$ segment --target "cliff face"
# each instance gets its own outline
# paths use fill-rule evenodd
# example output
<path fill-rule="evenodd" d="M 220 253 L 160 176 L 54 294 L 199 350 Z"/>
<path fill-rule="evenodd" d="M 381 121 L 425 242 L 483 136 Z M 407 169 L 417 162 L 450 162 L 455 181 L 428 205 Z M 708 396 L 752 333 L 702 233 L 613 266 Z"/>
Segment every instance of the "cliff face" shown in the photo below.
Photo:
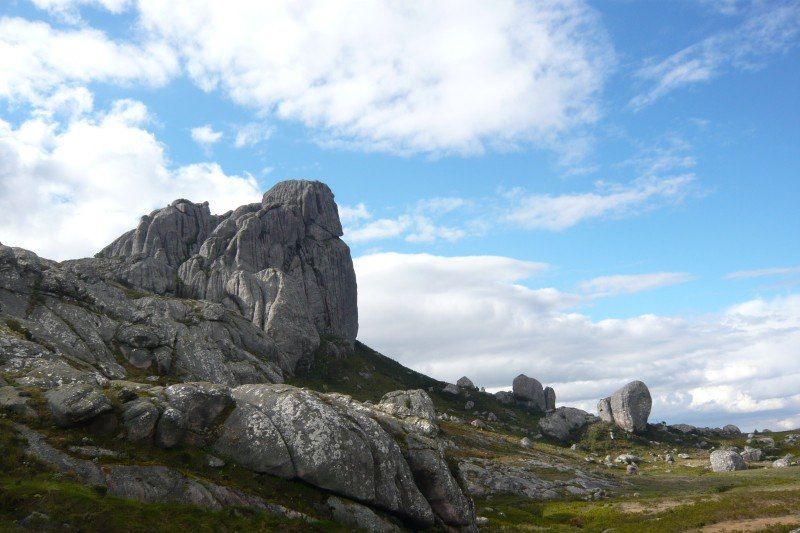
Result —
<path fill-rule="evenodd" d="M 354 344 L 358 327 L 355 273 L 331 190 L 320 182 L 292 181 L 277 184 L 258 202 L 221 215 L 211 215 L 208 205 L 179 200 L 142 218 L 139 224 L 93 257 L 60 263 L 43 259 L 29 251 L 0 244 L 0 415 L 16 417 L 15 431 L 28 442 L 24 451 L 48 466 L 119 496 L 146 501 L 170 501 L 208 506 L 245 505 L 260 509 L 278 509 L 256 496 L 199 479 L 195 481 L 166 466 L 105 464 L 102 468 L 45 442 L 62 431 L 84 431 L 148 447 L 211 447 L 221 457 L 253 472 L 303 481 L 325 493 L 348 498 L 347 507 L 369 522 L 356 525 L 365 530 L 398 530 L 395 523 L 418 529 L 440 525 L 449 530 L 475 531 L 474 506 L 445 455 L 432 401 L 423 390 L 394 391 L 374 406 L 340 394 L 324 394 L 283 384 L 304 363 L 311 363 L 318 346 L 325 344 L 319 355 L 339 362 L 338 351 Z M 302 516 L 282 508 L 285 516 Z M 33 393 L 43 402 L 30 402 Z"/>
<path fill-rule="evenodd" d="M 100 252 L 97 258 L 115 260 L 105 265 L 112 277 L 130 286 L 148 291 L 216 302 L 243 315 L 267 334 L 288 357 L 292 367 L 319 346 L 321 335 L 333 336 L 350 343 L 355 340 L 358 328 L 356 280 L 349 248 L 341 239 L 342 230 L 333 194 L 324 183 L 309 181 L 286 181 L 276 185 L 264 195 L 261 203 L 245 205 L 219 216 L 210 214 L 207 203 L 200 204 L 179 200 L 142 218 L 139 226 L 123 235 Z"/>

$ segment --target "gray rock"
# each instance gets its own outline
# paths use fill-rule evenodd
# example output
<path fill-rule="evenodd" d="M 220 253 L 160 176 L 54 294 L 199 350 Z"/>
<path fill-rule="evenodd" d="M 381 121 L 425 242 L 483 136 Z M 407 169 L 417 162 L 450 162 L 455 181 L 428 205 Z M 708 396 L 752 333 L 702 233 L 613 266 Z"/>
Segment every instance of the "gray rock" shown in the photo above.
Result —
<path fill-rule="evenodd" d="M 723 433 L 731 435 L 739 435 L 742 433 L 739 427 L 737 426 L 732 424 L 728 424 L 723 427 L 722 430 Z"/>
<path fill-rule="evenodd" d="M 785 456 L 773 462 L 773 468 L 785 468 L 791 466 L 793 458 L 793 454 L 786 454 Z"/>
<path fill-rule="evenodd" d="M 460 394 L 461 390 L 457 387 L 459 386 L 452 384 L 448 383 L 443 387 L 442 391 L 446 393 L 456 395 Z"/>
<path fill-rule="evenodd" d="M 710 463 L 711 467 L 714 472 L 726 472 L 740 470 L 745 470 L 747 467 L 744 460 L 740 454 L 732 450 L 716 450 L 710 453 Z"/>
<path fill-rule="evenodd" d="M 52 525 L 51 517 L 47 514 L 36 511 L 34 511 L 19 521 L 19 525 L 25 530 L 40 531 L 49 529 Z"/>
<path fill-rule="evenodd" d="M 127 439 L 133 442 L 146 440 L 152 437 L 159 417 L 159 409 L 150 401 L 146 399 L 138 399 L 124 404 L 122 415 L 123 423 L 126 433 Z"/>
<path fill-rule="evenodd" d="M 602 421 L 610 423 L 614 423 L 614 420 L 611 409 L 610 397 L 604 398 L 599 401 L 597 406 L 599 417 Z"/>
<path fill-rule="evenodd" d="M 629 475 L 634 475 L 638 474 L 638 469 L 637 465 L 632 463 L 633 464 L 628 464 L 626 467 L 626 473 Z"/>
<path fill-rule="evenodd" d="M 28 405 L 28 398 L 20 395 L 16 388 L 7 385 L 0 387 L 0 411 L 4 411 L 19 417 L 30 419 L 35 418 L 38 416 L 34 409 Z"/>
<path fill-rule="evenodd" d="M 548 386 L 544 388 L 545 402 L 545 407 L 546 411 L 551 411 L 556 409 L 555 405 L 556 403 L 556 396 L 555 392 L 553 388 Z"/>
<path fill-rule="evenodd" d="M 183 443 L 187 430 L 187 423 L 186 418 L 182 412 L 172 407 L 168 407 L 164 411 L 158 421 L 155 433 L 155 442 L 159 447 L 166 448 L 170 448 L 175 447 Z"/>
<path fill-rule="evenodd" d="M 218 457 L 209 454 L 208 456 L 207 454 L 207 465 L 213 468 L 221 468 L 225 466 L 225 461 L 224 461 Z"/>
<path fill-rule="evenodd" d="M 762 450 L 748 446 L 745 446 L 743 452 L 739 455 L 741 455 L 745 462 L 754 462 L 761 461 L 763 457 L 763 453 Z"/>
<path fill-rule="evenodd" d="M 370 508 L 355 502 L 349 501 L 334 496 L 330 496 L 327 501 L 332 517 L 335 521 L 358 530 L 370 533 L 393 533 L 402 531 L 399 527 L 384 519 L 377 514 Z"/>
<path fill-rule="evenodd" d="M 460 388 L 469 389 L 467 390 L 472 390 L 476 389 L 475 385 L 473 383 L 468 377 L 464 376 L 456 381 L 456 385 Z"/>
<path fill-rule="evenodd" d="M 186 436 L 189 442 L 195 444 L 203 444 L 205 434 L 226 412 L 233 408 L 234 402 L 229 387 L 222 385 L 205 382 L 193 382 L 173 385 L 168 387 L 164 390 L 169 406 L 181 412 L 185 420 L 185 425 L 188 432 Z"/>
<path fill-rule="evenodd" d="M 560 407 L 548 413 L 539 420 L 539 429 L 545 435 L 560 440 L 566 440 L 572 432 L 577 430 L 596 420 L 594 416 L 586 412 L 579 409 L 568 407 Z"/>
<path fill-rule="evenodd" d="M 520 442 L 520 445 L 525 448 L 532 448 L 533 444 L 531 440 L 527 437 L 523 437 Z"/>
<path fill-rule="evenodd" d="M 465 494 L 441 453 L 432 442 L 423 438 L 410 434 L 406 438 L 406 448 L 405 455 L 418 487 L 427 500 L 439 519 L 449 526 L 460 527 L 469 527 L 474 525 L 475 519 L 474 505 L 471 499 Z"/>
<path fill-rule="evenodd" d="M 473 409 L 475 405 L 474 401 L 470 400 L 466 402 L 465 403 L 464 408 L 465 410 L 469 410 Z"/>
<path fill-rule="evenodd" d="M 506 391 L 499 391 L 495 393 L 495 397 L 501 404 L 509 405 L 514 403 L 514 397 L 512 392 Z"/>
<path fill-rule="evenodd" d="M 586 471 L 552 460 L 545 461 L 528 456 L 514 460 L 496 460 L 480 458 L 467 458 L 460 461 L 458 466 L 470 494 L 475 497 L 486 497 L 496 495 L 512 495 L 516 497 L 522 496 L 537 501 L 547 501 L 567 497 L 581 496 L 587 498 L 599 492 L 616 488 L 619 482 L 600 475 L 592 471 Z"/>
<path fill-rule="evenodd" d="M 47 392 L 45 395 L 47 403 L 56 424 L 62 427 L 67 427 L 75 425 L 91 420 L 100 415 L 112 411 L 112 405 L 106 396 L 99 390 L 87 384 L 73 384 L 62 386 Z"/>
<path fill-rule="evenodd" d="M 542 411 L 546 410 L 546 404 L 543 387 L 539 381 L 533 378 L 528 377 L 523 374 L 519 374 L 513 381 L 512 385 L 515 398 L 526 403 L 535 409 Z"/>
<path fill-rule="evenodd" d="M 608 399 L 601 400 L 598 406 L 602 420 L 608 421 L 610 415 L 616 425 L 627 432 L 640 433 L 646 430 L 648 419 L 652 405 L 652 400 L 647 386 L 642 381 L 633 381 L 618 390 Z"/>
<path fill-rule="evenodd" d="M 668 427 L 675 431 L 677 431 L 684 434 L 688 434 L 696 432 L 698 428 L 694 426 L 687 424 L 676 424 Z"/>
<path fill-rule="evenodd" d="M 287 478 L 298 478 L 319 487 L 349 498 L 386 509 L 418 524 L 432 524 L 433 516 L 430 506 L 415 483 L 401 449 L 390 435 L 369 415 L 373 411 L 342 395 L 322 395 L 308 390 L 282 385 L 243 385 L 232 390 L 237 405 L 222 426 L 220 438 L 214 445 L 216 452 L 250 469 Z"/>
<path fill-rule="evenodd" d="M 389 392 L 383 396 L 375 408 L 401 420 L 406 431 L 417 432 L 430 436 L 435 436 L 439 430 L 436 420 L 436 412 L 433 402 L 430 397 L 424 390 L 395 391 Z"/>

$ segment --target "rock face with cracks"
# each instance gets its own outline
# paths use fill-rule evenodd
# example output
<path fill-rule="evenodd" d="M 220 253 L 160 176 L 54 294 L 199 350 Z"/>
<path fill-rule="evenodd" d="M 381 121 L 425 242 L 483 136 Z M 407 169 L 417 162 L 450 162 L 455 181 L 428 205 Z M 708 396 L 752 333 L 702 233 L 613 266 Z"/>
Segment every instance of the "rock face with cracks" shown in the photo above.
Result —
<path fill-rule="evenodd" d="M 623 430 L 634 433 L 640 433 L 645 431 L 652 404 L 650 392 L 646 385 L 640 381 L 632 381 L 612 394 L 609 398 L 601 399 L 598 405 L 598 410 L 601 420 L 614 423 Z"/>
<path fill-rule="evenodd" d="M 222 215 L 211 215 L 208 205 L 179 200 L 142 218 L 138 227 L 126 233 L 99 253 L 98 257 L 115 260 L 111 268 L 117 280 L 160 294 L 171 294 L 216 302 L 241 314 L 266 333 L 289 358 L 291 368 L 320 345 L 320 335 L 328 335 L 353 342 L 358 330 L 356 280 L 349 249 L 341 239 L 342 229 L 332 191 L 320 182 L 294 180 L 279 183 L 267 192 L 260 203 L 245 205 Z"/>
<path fill-rule="evenodd" d="M 92 258 L 54 263 L 27 250 L 0 245 L 0 371 L 13 385 L 1 380 L 4 412 L 33 413 L 19 390 L 30 387 L 43 392 L 47 414 L 60 427 L 83 427 L 148 447 L 207 446 L 227 461 L 257 472 L 298 480 L 356 502 L 347 507 L 363 518 L 373 510 L 419 528 L 436 526 L 472 531 L 476 525 L 473 505 L 454 469 L 446 461 L 432 400 L 422 389 L 387 393 L 376 406 L 338 394 L 325 394 L 281 384 L 308 364 L 323 342 L 336 348 L 336 357 L 347 357 L 357 334 L 356 281 L 349 250 L 340 238 L 342 230 L 332 192 L 320 182 L 294 181 L 277 184 L 258 202 L 221 215 L 211 215 L 208 205 L 179 200 L 142 218 L 139 224 Z M 219 486 L 195 481 L 163 466 L 98 465 L 50 448 L 39 435 L 28 432 L 29 451 L 57 469 L 73 473 L 89 484 L 106 487 L 110 494 L 148 501 L 172 501 L 219 507 L 226 505 L 271 505 Z"/>

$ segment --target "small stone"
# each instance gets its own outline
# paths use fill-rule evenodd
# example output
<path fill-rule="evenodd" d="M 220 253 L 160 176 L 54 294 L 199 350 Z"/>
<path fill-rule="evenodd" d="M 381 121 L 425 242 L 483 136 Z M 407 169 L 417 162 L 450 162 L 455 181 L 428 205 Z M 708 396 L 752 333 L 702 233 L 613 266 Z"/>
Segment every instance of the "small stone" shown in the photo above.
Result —
<path fill-rule="evenodd" d="M 216 468 L 220 468 L 225 466 L 225 462 L 221 459 L 213 455 L 208 454 L 210 455 L 207 455 L 207 463 L 209 467 Z"/>
<path fill-rule="evenodd" d="M 638 467 L 634 464 L 628 464 L 626 468 L 626 473 L 629 475 L 634 475 L 638 474 Z"/>

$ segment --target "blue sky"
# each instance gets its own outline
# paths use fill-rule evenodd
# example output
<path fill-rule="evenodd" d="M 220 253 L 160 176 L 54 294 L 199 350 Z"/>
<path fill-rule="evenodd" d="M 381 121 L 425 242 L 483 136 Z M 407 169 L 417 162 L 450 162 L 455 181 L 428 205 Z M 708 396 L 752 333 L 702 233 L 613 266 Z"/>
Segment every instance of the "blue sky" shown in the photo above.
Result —
<path fill-rule="evenodd" d="M 675 417 L 800 425 L 800 374 L 782 375 L 780 386 L 749 387 L 759 379 L 765 385 L 783 373 L 760 358 L 796 365 L 800 335 L 800 102 L 800 4 L 791 1 L 515 2 L 406 5 L 377 2 L 369 7 L 312 2 L 305 13 L 240 0 L 221 11 L 211 3 L 182 1 L 166 4 L 144 0 L 8 0 L 0 9 L 0 146 L 8 164 L 0 168 L 1 241 L 59 259 L 88 254 L 137 221 L 137 216 L 183 195 L 220 211 L 253 200 L 279 179 L 320 179 L 335 191 L 359 274 L 363 338 L 400 360 L 447 380 L 466 372 L 488 387 L 504 387 L 516 366 L 562 387 L 576 404 L 592 407 L 592 393 L 577 389 L 592 376 L 557 368 L 556 362 L 581 366 L 588 351 L 613 366 L 622 352 L 633 354 L 664 346 L 637 363 L 654 372 L 664 358 L 679 360 L 692 376 L 681 382 L 652 380 L 662 396 L 655 413 Z M 445 335 L 414 343 L 384 332 L 393 325 L 399 263 L 412 281 L 436 270 L 452 273 L 453 286 L 439 294 L 418 290 L 407 293 L 436 310 L 435 318 L 412 312 L 400 321 L 414 331 L 450 316 L 446 302 L 465 297 L 520 327 L 519 342 L 540 343 L 529 348 L 491 343 L 471 351 Z M 559 327 L 533 333 L 526 325 L 540 320 L 558 325 L 579 316 L 588 330 L 552 353 L 542 347 L 558 341 Z M 627 345 L 606 347 L 596 330 L 621 320 Z M 438 261 L 470 257 L 486 274 L 476 281 L 464 263 Z M 637 377 L 633 370 L 607 376 L 604 387 Z M 649 316 L 658 322 L 654 333 L 641 325 Z M 744 358 L 753 372 L 736 373 Z M 696 340 L 672 345 L 678 334 Z M 737 336 L 736 355 L 730 352 L 731 335 Z M 674 397 L 681 386 L 696 393 Z"/>

